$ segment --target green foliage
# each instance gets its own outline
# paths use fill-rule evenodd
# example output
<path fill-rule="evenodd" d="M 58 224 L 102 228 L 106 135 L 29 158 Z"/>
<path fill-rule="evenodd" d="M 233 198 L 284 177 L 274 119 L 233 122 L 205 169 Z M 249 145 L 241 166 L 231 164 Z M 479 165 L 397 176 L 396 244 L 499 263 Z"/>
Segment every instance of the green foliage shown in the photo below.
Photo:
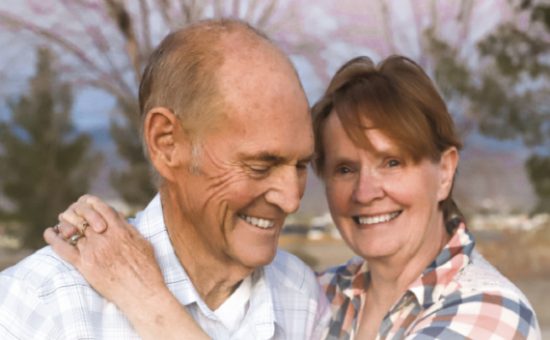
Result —
<path fill-rule="evenodd" d="M 117 150 L 119 155 L 126 160 L 128 167 L 120 171 L 113 171 L 111 175 L 111 183 L 125 201 L 134 206 L 143 206 L 154 196 L 156 189 L 152 182 L 149 169 L 150 165 L 145 158 L 140 140 L 139 133 L 140 129 L 136 119 L 128 119 L 129 124 L 121 125 L 115 122 L 111 122 L 110 133 L 117 146 Z M 137 117 L 138 107 L 129 107 L 122 105 L 118 106 L 127 112 L 134 112 Z"/>
<path fill-rule="evenodd" d="M 550 106 L 547 101 L 550 95 L 550 5 L 535 4 L 527 0 L 515 8 L 516 12 L 509 21 L 505 21 L 478 43 L 479 60 L 474 64 L 458 57 L 460 46 L 455 47 L 438 38 L 433 29 L 427 29 L 424 35 L 428 50 L 435 61 L 434 69 L 435 77 L 447 102 L 459 102 L 458 108 L 465 111 L 466 115 L 475 122 L 479 132 L 487 136 L 503 140 L 520 140 L 528 147 L 541 148 L 550 147 Z M 539 199 L 536 211 L 548 211 L 549 194 L 547 190 L 550 158 L 538 155 L 531 158 L 526 164 L 532 184 Z"/>
<path fill-rule="evenodd" d="M 480 116 L 479 126 L 481 133 L 503 139 L 520 138 L 526 146 L 550 148 L 550 106 L 548 100 L 550 93 L 550 5 L 539 4 L 535 5 L 525 0 L 517 10 L 519 15 L 527 15 L 529 22 L 526 29 L 511 23 L 503 24 L 478 45 L 481 56 L 487 60 L 494 61 L 484 70 L 482 86 L 476 97 L 477 109 L 485 114 Z M 535 212 L 550 212 L 550 156 L 546 155 L 533 155 L 527 160 L 525 165 L 538 200 Z"/>
<path fill-rule="evenodd" d="M 0 187 L 3 196 L 9 200 L 8 206 L 2 209 L 1 215 L 20 226 L 16 231 L 24 247 L 37 248 L 43 245 L 42 233 L 45 228 L 56 223 L 58 214 L 82 194 L 88 191 L 90 182 L 101 158 L 98 154 L 93 154 L 90 150 L 91 139 L 88 135 L 76 133 L 70 116 L 73 100 L 69 85 L 59 80 L 53 69 L 53 55 L 46 49 L 38 49 L 36 73 L 30 80 L 28 94 L 9 102 L 11 116 L 8 121 L 0 123 Z"/>
<path fill-rule="evenodd" d="M 125 123 L 121 124 L 115 121 L 111 122 L 110 133 L 117 147 L 118 154 L 127 162 L 127 168 L 117 171 L 115 170 L 111 172 L 111 183 L 118 192 L 127 203 L 137 208 L 140 208 L 149 202 L 157 190 L 153 183 L 149 168 L 150 166 L 144 155 L 140 136 L 139 109 L 137 106 L 137 100 L 129 102 L 118 101 L 118 108 L 124 113 Z"/>
<path fill-rule="evenodd" d="M 534 189 L 539 199 L 538 203 L 534 211 L 536 213 L 541 213 L 543 212 L 550 213 L 550 157 L 537 155 L 533 155 L 526 161 L 526 168 L 530 179 L 532 183 L 535 183 Z"/>

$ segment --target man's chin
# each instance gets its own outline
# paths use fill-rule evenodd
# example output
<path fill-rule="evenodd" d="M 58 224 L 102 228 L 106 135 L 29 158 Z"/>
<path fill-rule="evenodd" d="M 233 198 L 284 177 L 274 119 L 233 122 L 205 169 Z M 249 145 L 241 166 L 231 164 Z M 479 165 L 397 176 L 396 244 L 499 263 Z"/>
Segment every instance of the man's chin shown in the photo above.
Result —
<path fill-rule="evenodd" d="M 276 254 L 277 247 L 269 247 L 265 246 L 255 251 L 251 248 L 247 249 L 247 251 L 243 253 L 239 254 L 240 261 L 239 262 L 243 265 L 248 268 L 253 269 L 259 268 L 270 264 L 273 260 Z"/>

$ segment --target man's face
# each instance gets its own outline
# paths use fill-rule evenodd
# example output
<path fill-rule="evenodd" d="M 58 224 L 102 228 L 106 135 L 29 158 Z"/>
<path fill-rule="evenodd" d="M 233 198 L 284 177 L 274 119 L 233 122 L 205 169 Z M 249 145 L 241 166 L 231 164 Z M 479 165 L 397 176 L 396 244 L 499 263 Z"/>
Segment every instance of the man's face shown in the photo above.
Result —
<path fill-rule="evenodd" d="M 298 81 L 288 65 L 268 65 L 249 68 L 249 73 L 237 72 L 242 63 L 236 62 L 223 76 L 221 86 L 225 108 L 225 114 L 217 128 L 206 132 L 199 137 L 198 155 L 194 157 L 198 170 L 181 169 L 182 174 L 176 180 L 179 204 L 184 219 L 193 229 L 195 246 L 223 263 L 249 269 L 270 263 L 274 257 L 280 232 L 287 214 L 296 211 L 305 188 L 307 168 L 313 149 L 311 122 L 306 99 Z"/>

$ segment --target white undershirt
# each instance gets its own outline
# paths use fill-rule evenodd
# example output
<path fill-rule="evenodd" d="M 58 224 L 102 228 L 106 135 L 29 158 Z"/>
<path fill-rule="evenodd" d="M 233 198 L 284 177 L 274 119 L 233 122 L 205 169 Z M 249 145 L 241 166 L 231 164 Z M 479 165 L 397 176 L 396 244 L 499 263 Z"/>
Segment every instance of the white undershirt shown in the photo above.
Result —
<path fill-rule="evenodd" d="M 214 312 L 222 324 L 226 327 L 230 334 L 237 330 L 243 319 L 247 311 L 250 298 L 252 285 L 251 280 L 251 276 L 244 279 L 236 290 L 225 300 L 223 304 L 218 307 Z"/>

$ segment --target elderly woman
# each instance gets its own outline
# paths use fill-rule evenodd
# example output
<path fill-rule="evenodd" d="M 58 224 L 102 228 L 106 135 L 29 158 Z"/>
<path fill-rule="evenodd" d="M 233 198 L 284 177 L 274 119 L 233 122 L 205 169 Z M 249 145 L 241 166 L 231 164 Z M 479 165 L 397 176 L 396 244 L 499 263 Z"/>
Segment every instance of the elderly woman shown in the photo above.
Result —
<path fill-rule="evenodd" d="M 416 63 L 404 57 L 393 56 L 375 65 L 366 57 L 355 58 L 341 67 L 332 80 L 325 94 L 313 108 L 316 143 L 315 170 L 325 184 L 326 194 L 333 219 L 346 243 L 358 256 L 339 267 L 331 268 L 318 276 L 332 307 L 332 318 L 327 330 L 327 338 L 349 339 L 458 338 L 539 339 L 540 333 L 535 315 L 525 296 L 482 257 L 474 248 L 474 240 L 451 196 L 461 145 L 447 108 L 430 79 Z M 89 220 L 93 228 L 101 232 L 105 226 L 125 231 L 106 238 L 102 253 L 82 265 L 82 261 L 51 228 L 46 233 L 46 240 L 63 256 L 77 267 L 98 290 L 117 304 L 139 306 L 145 288 L 136 289 L 137 295 L 112 293 L 126 289 L 123 262 L 107 269 L 110 250 L 120 244 L 117 238 L 132 234 L 126 241 L 147 247 L 124 222 L 97 199 L 86 196 L 62 214 L 62 234 L 66 237 L 75 231 L 69 225 Z M 180 322 L 174 325 L 174 331 L 193 327 L 190 320 L 183 315 Z M 140 260 L 154 269 L 154 257 L 148 256 Z M 155 326 L 145 320 L 137 329 Z M 102 271 L 118 272 L 113 276 L 104 276 Z M 134 251 L 125 256 L 145 257 Z M 181 315 L 181 308 L 174 306 L 174 314 Z M 159 271 L 151 270 L 148 275 L 159 276 Z M 159 284 L 161 278 L 146 278 Z"/>

